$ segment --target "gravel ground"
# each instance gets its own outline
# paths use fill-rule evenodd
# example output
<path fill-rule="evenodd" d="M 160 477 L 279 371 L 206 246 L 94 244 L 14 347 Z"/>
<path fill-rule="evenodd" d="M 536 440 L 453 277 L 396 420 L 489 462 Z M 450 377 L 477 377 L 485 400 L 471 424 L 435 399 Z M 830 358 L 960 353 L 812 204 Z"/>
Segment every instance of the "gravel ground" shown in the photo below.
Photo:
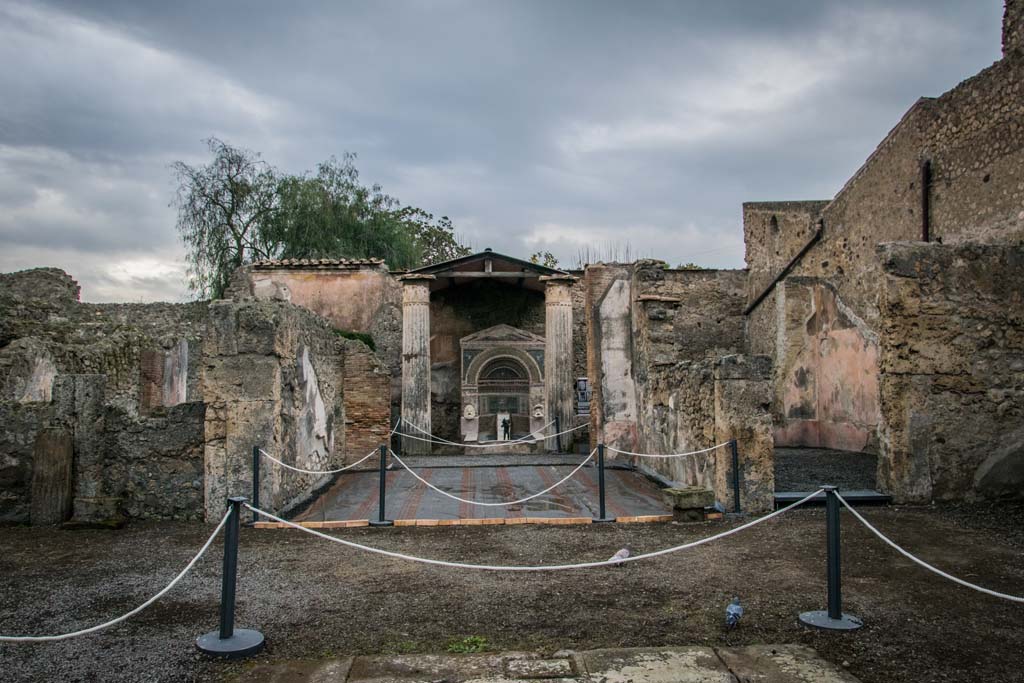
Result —
<path fill-rule="evenodd" d="M 813 491 L 823 484 L 832 484 L 844 489 L 859 489 L 874 490 L 876 486 L 877 455 L 827 449 L 805 448 L 775 448 L 775 491 Z"/>
<path fill-rule="evenodd" d="M 479 635 L 495 650 L 538 650 L 701 644 L 739 645 L 770 642 L 804 643 L 867 682 L 1024 681 L 1024 631 L 1019 626 L 1022 607 L 959 588 L 914 566 L 874 539 L 846 513 L 843 520 L 845 610 L 863 618 L 868 626 L 853 635 L 811 631 L 796 624 L 798 611 L 824 608 L 824 522 L 821 508 L 795 511 L 759 527 L 694 550 L 620 567 L 556 573 L 498 574 L 429 567 L 359 553 L 293 531 L 243 530 L 237 625 L 263 629 L 269 644 L 260 661 L 380 653 L 442 652 L 455 639 Z M 0 528 L 0 634 L 37 634 L 85 627 L 132 608 L 164 585 L 202 544 L 211 527 L 185 524 L 137 524 L 120 531 L 72 531 Z M 220 567 L 218 543 L 190 576 L 161 602 L 124 625 L 98 635 L 45 645 L 0 645 L 0 677 L 5 681 L 218 681 L 251 665 L 207 660 L 193 650 L 193 638 L 216 627 Z M 527 526 L 355 529 L 334 533 L 346 538 L 427 557 L 522 564 L 606 558 L 625 544 L 637 554 L 710 535 L 738 521 L 692 525 L 656 524 L 561 527 Z M 1024 505 L 868 509 L 866 516 L 903 545 L 954 574 L 1002 591 L 1024 594 Z M 728 634 L 721 628 L 724 607 L 733 593 L 741 596 L 747 611 L 740 629 Z"/>

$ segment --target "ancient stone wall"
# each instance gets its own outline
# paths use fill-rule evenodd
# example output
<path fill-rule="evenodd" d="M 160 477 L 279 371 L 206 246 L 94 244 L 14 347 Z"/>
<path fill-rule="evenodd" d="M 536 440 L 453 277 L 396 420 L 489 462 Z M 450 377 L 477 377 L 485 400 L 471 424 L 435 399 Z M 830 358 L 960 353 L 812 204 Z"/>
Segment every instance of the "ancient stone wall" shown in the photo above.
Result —
<path fill-rule="evenodd" d="M 1019 284 L 1024 281 L 1024 247 L 1014 246 L 895 243 L 881 245 L 877 252 L 885 274 L 881 284 L 882 323 L 880 332 L 882 424 L 878 482 L 900 502 L 1008 496 L 1020 496 L 1024 488 L 1024 295 Z"/>
<path fill-rule="evenodd" d="M 204 347 L 204 395 L 207 406 L 205 425 L 205 503 L 207 520 L 219 519 L 227 496 L 249 494 L 252 486 L 251 450 L 256 444 L 281 461 L 303 469 L 320 470 L 340 466 L 345 448 L 342 385 L 344 373 L 344 342 L 326 320 L 298 306 L 278 301 L 225 301 L 214 302 L 210 308 L 210 324 Z M 261 503 L 279 511 L 307 497 L 325 478 L 288 471 L 263 459 L 261 483 Z"/>
<path fill-rule="evenodd" d="M 376 350 L 397 378 L 401 374 L 401 286 L 381 260 L 291 259 L 280 261 L 267 261 L 240 268 L 233 279 L 231 297 L 238 300 L 253 297 L 259 300 L 289 301 L 316 313 L 329 321 L 339 330 L 369 334 L 373 338 Z"/>
<path fill-rule="evenodd" d="M 591 449 L 601 442 L 621 449 L 635 451 L 638 443 L 637 421 L 638 417 L 636 390 L 634 374 L 632 268 L 630 264 L 593 264 L 586 268 L 584 278 L 586 291 L 587 351 L 588 375 L 592 384 L 592 397 L 590 417 L 590 431 Z"/>
<path fill-rule="evenodd" d="M 1020 0 L 1005 0 L 1002 39 L 1004 57 L 1011 52 L 1024 52 L 1024 3 Z"/>
<path fill-rule="evenodd" d="M 24 403 L 13 401 L 0 401 L 0 523 L 21 523 L 29 521 L 31 501 L 34 448 L 38 434 L 49 424 L 52 417 L 52 409 L 49 403 Z"/>
<path fill-rule="evenodd" d="M 790 277 L 776 287 L 777 347 L 775 356 L 773 405 L 776 445 L 820 447 L 854 451 L 877 452 L 877 426 L 880 420 L 879 403 L 878 335 L 844 305 L 829 282 L 813 278 Z"/>
<path fill-rule="evenodd" d="M 67 274 L 55 269 L 38 269 L 2 275 L 0 282 L 0 306 L 4 311 L 0 324 L 0 397 L 9 400 L 50 400 L 53 379 L 60 374 L 101 374 L 106 377 L 105 400 L 132 413 L 146 412 L 152 407 L 202 399 L 200 383 L 201 363 L 197 362 L 206 318 L 206 303 L 174 304 L 84 304 L 77 302 L 77 285 Z"/>
<path fill-rule="evenodd" d="M 390 446 L 391 416 L 391 377 L 388 369 L 372 350 L 360 341 L 350 340 L 345 343 L 343 398 L 345 426 L 345 457 L 343 461 L 347 464 L 355 461 L 382 443 Z"/>
<path fill-rule="evenodd" d="M 881 242 L 905 240 L 963 243 L 1019 244 L 1024 237 L 1024 191 L 1019 170 L 1024 167 L 1024 88 L 1024 60 L 1019 50 L 1009 50 L 1004 59 L 937 98 L 922 98 L 911 108 L 831 203 L 760 203 L 744 205 L 744 227 L 751 278 L 749 302 L 754 305 L 765 283 L 780 274 L 794 254 L 806 249 L 789 274 L 795 285 L 778 285 L 750 312 L 747 328 L 752 350 L 775 359 L 773 407 L 779 443 L 873 451 L 878 448 L 878 428 L 885 405 L 881 400 L 877 339 L 880 328 L 880 290 L 885 274 L 874 247 Z M 1020 23 L 1020 6 L 1009 3 L 1004 38 L 1012 44 Z M 811 226 L 818 211 L 823 225 L 819 240 Z"/>

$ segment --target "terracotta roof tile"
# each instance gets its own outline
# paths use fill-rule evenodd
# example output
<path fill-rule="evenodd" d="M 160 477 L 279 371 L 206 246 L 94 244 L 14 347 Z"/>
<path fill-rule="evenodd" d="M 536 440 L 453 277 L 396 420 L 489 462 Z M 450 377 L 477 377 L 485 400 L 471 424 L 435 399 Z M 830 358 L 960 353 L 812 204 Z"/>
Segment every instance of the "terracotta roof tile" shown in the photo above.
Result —
<path fill-rule="evenodd" d="M 252 265 L 254 269 L 287 269 L 291 268 L 336 269 L 357 269 L 363 267 L 375 267 L 385 264 L 382 259 L 371 258 L 369 259 L 283 259 L 255 261 Z"/>

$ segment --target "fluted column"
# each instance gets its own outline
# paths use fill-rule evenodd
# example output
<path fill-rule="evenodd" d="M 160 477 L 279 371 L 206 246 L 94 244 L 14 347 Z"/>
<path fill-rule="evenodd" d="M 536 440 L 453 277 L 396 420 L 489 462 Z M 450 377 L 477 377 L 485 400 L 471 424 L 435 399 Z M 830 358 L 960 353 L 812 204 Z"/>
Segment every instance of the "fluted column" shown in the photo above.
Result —
<path fill-rule="evenodd" d="M 558 275 L 541 277 L 541 281 L 545 282 L 545 399 L 548 422 L 558 417 L 561 429 L 565 430 L 573 426 L 574 413 L 573 406 L 573 343 L 571 287 L 575 277 Z M 571 443 L 571 434 L 562 437 L 563 449 Z M 546 445 L 549 450 L 556 447 L 557 439 L 551 438 Z M 554 433 L 554 425 L 547 433 Z"/>
<path fill-rule="evenodd" d="M 430 349 L 430 281 L 435 279 L 433 275 L 411 274 L 402 277 L 403 295 L 402 378 L 402 413 L 403 423 L 401 431 L 411 435 L 426 438 L 423 432 L 431 433 L 431 372 Z M 430 454 L 430 443 L 405 437 L 402 446 L 405 454 Z"/>

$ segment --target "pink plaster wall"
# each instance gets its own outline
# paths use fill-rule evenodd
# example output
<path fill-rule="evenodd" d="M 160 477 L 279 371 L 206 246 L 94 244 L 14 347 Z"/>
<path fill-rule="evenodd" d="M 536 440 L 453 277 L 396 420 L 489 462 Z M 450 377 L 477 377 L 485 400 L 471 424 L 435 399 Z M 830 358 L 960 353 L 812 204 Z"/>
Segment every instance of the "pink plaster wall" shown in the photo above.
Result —
<path fill-rule="evenodd" d="M 822 284 L 809 285 L 810 297 L 802 300 L 810 303 L 809 316 L 789 315 L 788 320 L 803 321 L 802 329 L 787 329 L 784 344 L 789 352 L 782 357 L 784 365 L 779 368 L 781 415 L 775 434 L 776 445 L 818 447 L 855 451 L 877 450 L 876 435 L 880 420 L 879 399 L 879 355 L 877 339 L 849 312 L 842 309 L 832 289 Z M 799 303 L 802 297 L 791 297 Z"/>
<path fill-rule="evenodd" d="M 279 269 L 254 271 L 251 276 L 254 288 L 259 288 L 261 282 L 287 286 L 291 303 L 302 306 L 326 318 L 337 328 L 349 331 L 368 333 L 372 329 L 374 317 L 382 304 L 389 300 L 400 301 L 399 286 L 387 271 L 381 268 L 335 271 L 312 270 L 308 271 Z"/>

